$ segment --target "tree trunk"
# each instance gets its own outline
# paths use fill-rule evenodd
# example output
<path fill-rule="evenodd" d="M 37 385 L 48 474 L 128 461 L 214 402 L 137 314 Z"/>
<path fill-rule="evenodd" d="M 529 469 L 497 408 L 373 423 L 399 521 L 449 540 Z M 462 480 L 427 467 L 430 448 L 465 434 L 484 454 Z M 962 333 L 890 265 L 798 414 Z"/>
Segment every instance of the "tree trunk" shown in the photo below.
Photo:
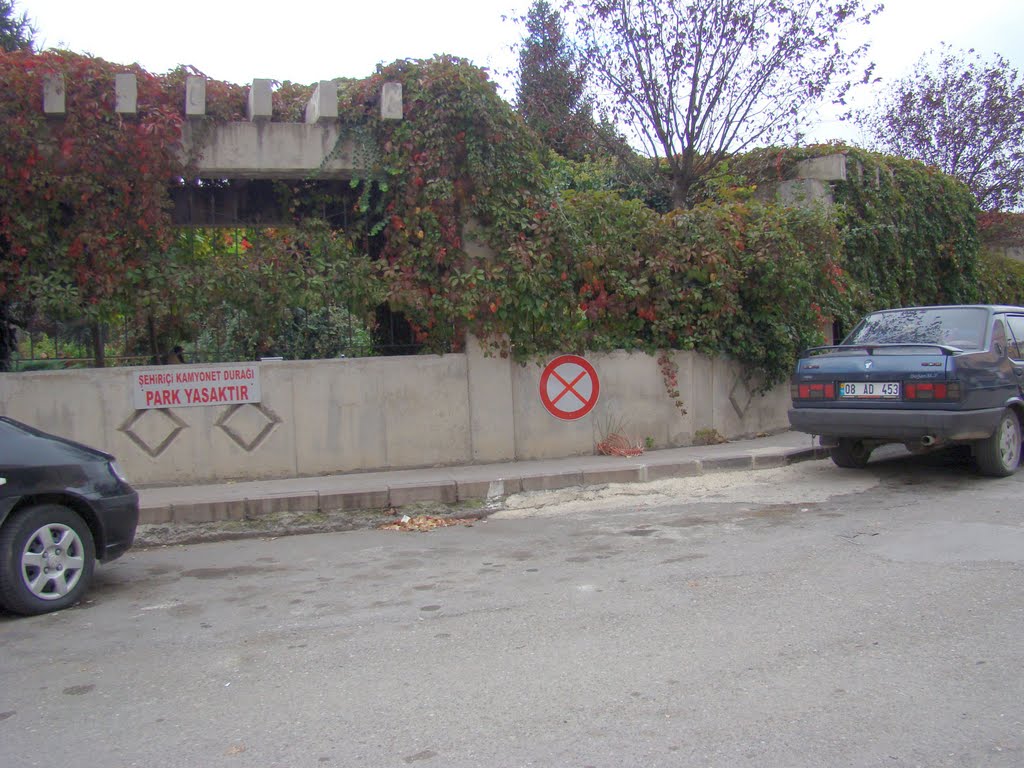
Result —
<path fill-rule="evenodd" d="M 102 323 L 96 322 L 92 324 L 92 338 L 93 344 L 94 366 L 98 368 L 105 368 L 105 356 L 104 329 Z"/>
<path fill-rule="evenodd" d="M 151 364 L 158 364 L 162 362 L 162 354 L 158 347 L 158 344 L 154 317 L 151 315 L 147 315 L 147 326 L 151 356 Z"/>
<path fill-rule="evenodd" d="M 16 348 L 16 336 L 14 328 L 10 320 L 8 306 L 6 302 L 0 302 L 0 371 L 8 371 L 12 370 L 12 360 L 14 352 Z"/>
<path fill-rule="evenodd" d="M 690 179 L 685 175 L 677 173 L 673 175 L 672 182 L 671 196 L 673 209 L 678 210 L 686 210 L 689 206 L 689 191 L 691 187 Z"/>

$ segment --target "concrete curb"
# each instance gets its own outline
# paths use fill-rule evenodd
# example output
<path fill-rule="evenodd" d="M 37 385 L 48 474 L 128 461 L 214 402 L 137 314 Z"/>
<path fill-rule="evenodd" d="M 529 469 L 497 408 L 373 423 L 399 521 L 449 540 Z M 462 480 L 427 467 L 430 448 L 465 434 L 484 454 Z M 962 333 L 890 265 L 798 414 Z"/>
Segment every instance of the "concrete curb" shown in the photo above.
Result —
<path fill-rule="evenodd" d="M 214 523 L 258 523 L 276 517 L 319 516 L 345 525 L 345 519 L 374 517 L 372 513 L 419 504 L 447 505 L 498 500 L 514 493 L 621 483 L 632 483 L 731 471 L 750 471 L 778 467 L 828 456 L 822 448 L 763 447 L 737 452 L 720 449 L 720 455 L 678 456 L 679 451 L 663 451 L 636 458 L 582 457 L 544 462 L 530 462 L 423 470 L 402 471 L 284 481 L 266 481 L 173 489 L 157 489 L 140 491 L 140 526 L 184 526 Z"/>

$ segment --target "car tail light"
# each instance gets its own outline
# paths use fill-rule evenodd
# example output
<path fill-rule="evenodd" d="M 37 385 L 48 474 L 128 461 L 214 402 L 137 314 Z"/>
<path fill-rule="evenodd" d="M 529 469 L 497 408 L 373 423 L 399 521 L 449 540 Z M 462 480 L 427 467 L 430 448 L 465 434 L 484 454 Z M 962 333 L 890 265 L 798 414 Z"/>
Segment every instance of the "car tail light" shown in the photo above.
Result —
<path fill-rule="evenodd" d="M 791 384 L 791 396 L 793 400 L 830 400 L 835 399 L 835 385 L 831 382 L 825 383 L 809 383 Z"/>
<path fill-rule="evenodd" d="M 955 401 L 960 399 L 961 395 L 960 383 L 956 381 L 948 382 L 907 382 L 904 386 L 904 399 L 920 401 Z"/>

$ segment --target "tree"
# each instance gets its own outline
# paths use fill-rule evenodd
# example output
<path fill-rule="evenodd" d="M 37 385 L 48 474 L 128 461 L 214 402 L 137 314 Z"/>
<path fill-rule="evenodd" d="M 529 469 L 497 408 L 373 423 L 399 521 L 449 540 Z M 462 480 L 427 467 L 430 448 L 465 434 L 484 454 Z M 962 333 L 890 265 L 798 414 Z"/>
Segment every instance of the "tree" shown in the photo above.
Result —
<path fill-rule="evenodd" d="M 31 48 L 34 29 L 24 12 L 20 18 L 14 16 L 14 0 L 0 0 L 0 50 L 8 52 Z M 16 345 L 16 336 L 11 317 L 9 302 L 0 300 L 0 371 L 8 370 L 12 353 Z M 7 246 L 0 238 L 0 260 L 7 258 Z"/>
<path fill-rule="evenodd" d="M 520 47 L 516 109 L 530 127 L 540 135 L 548 147 L 566 157 L 578 158 L 585 154 L 589 138 L 594 132 L 591 105 L 585 94 L 586 75 L 578 64 L 573 47 L 565 34 L 565 25 L 561 14 L 545 0 L 535 0 L 522 22 L 527 31 Z"/>
<path fill-rule="evenodd" d="M 63 318 L 87 321 L 97 326 L 118 316 L 131 301 L 130 275 L 161 268 L 160 256 L 173 238 L 167 189 L 169 180 L 185 176 L 185 166 L 176 151 L 184 118 L 164 82 L 137 67 L 123 68 L 92 57 L 65 52 L 0 52 L 0 83 L 4 83 L 0 107 L 0 183 L 0 299 L 8 320 L 12 313 L 23 320 L 34 311 L 59 310 Z M 115 72 L 128 70 L 136 74 L 140 109 L 133 120 L 113 120 L 110 109 Z M 62 121 L 49 120 L 40 107 L 44 73 L 59 73 L 64 79 L 68 113 Z M 103 364 L 98 333 L 93 334 L 98 364 Z M 0 366 L 4 365 L 10 350 L 0 349 Z"/>
<path fill-rule="evenodd" d="M 973 50 L 961 51 L 946 45 L 937 51 L 930 51 L 919 59 L 911 75 L 895 82 L 889 87 L 875 108 L 861 112 L 858 121 L 875 148 L 932 165 L 964 182 L 975 196 L 981 209 L 991 211 L 1018 208 L 1024 205 L 1024 82 L 1003 56 L 997 55 L 987 62 Z"/>
<path fill-rule="evenodd" d="M 36 30 L 28 19 L 27 13 L 23 13 L 20 18 L 15 16 L 14 0 L 0 0 L 0 50 L 11 52 L 31 47 Z"/>
<path fill-rule="evenodd" d="M 851 26 L 867 23 L 882 7 L 864 9 L 864 0 L 579 0 L 575 7 L 579 54 L 602 92 L 609 94 L 611 109 L 655 159 L 662 158 L 672 181 L 672 203 L 678 209 L 690 203 L 692 187 L 732 153 L 782 138 L 795 138 L 809 117 L 809 108 L 828 97 L 842 104 L 867 45 L 845 46 L 845 35 Z M 874 67 L 870 64 L 858 77 L 866 83 Z"/>

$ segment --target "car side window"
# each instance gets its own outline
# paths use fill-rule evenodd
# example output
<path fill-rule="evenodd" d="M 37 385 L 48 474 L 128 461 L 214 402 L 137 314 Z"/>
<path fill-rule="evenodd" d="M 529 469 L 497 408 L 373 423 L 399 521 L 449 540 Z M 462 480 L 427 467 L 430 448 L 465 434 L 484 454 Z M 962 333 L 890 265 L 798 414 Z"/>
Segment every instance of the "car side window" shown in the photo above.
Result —
<path fill-rule="evenodd" d="M 1009 356 L 1015 360 L 1024 360 L 1024 316 L 1010 315 L 1006 317 L 1009 328 L 1008 346 Z"/>
<path fill-rule="evenodd" d="M 1002 320 L 996 319 L 993 324 L 991 349 L 1001 358 L 1005 358 L 1008 352 L 1007 337 L 1006 331 Z"/>

